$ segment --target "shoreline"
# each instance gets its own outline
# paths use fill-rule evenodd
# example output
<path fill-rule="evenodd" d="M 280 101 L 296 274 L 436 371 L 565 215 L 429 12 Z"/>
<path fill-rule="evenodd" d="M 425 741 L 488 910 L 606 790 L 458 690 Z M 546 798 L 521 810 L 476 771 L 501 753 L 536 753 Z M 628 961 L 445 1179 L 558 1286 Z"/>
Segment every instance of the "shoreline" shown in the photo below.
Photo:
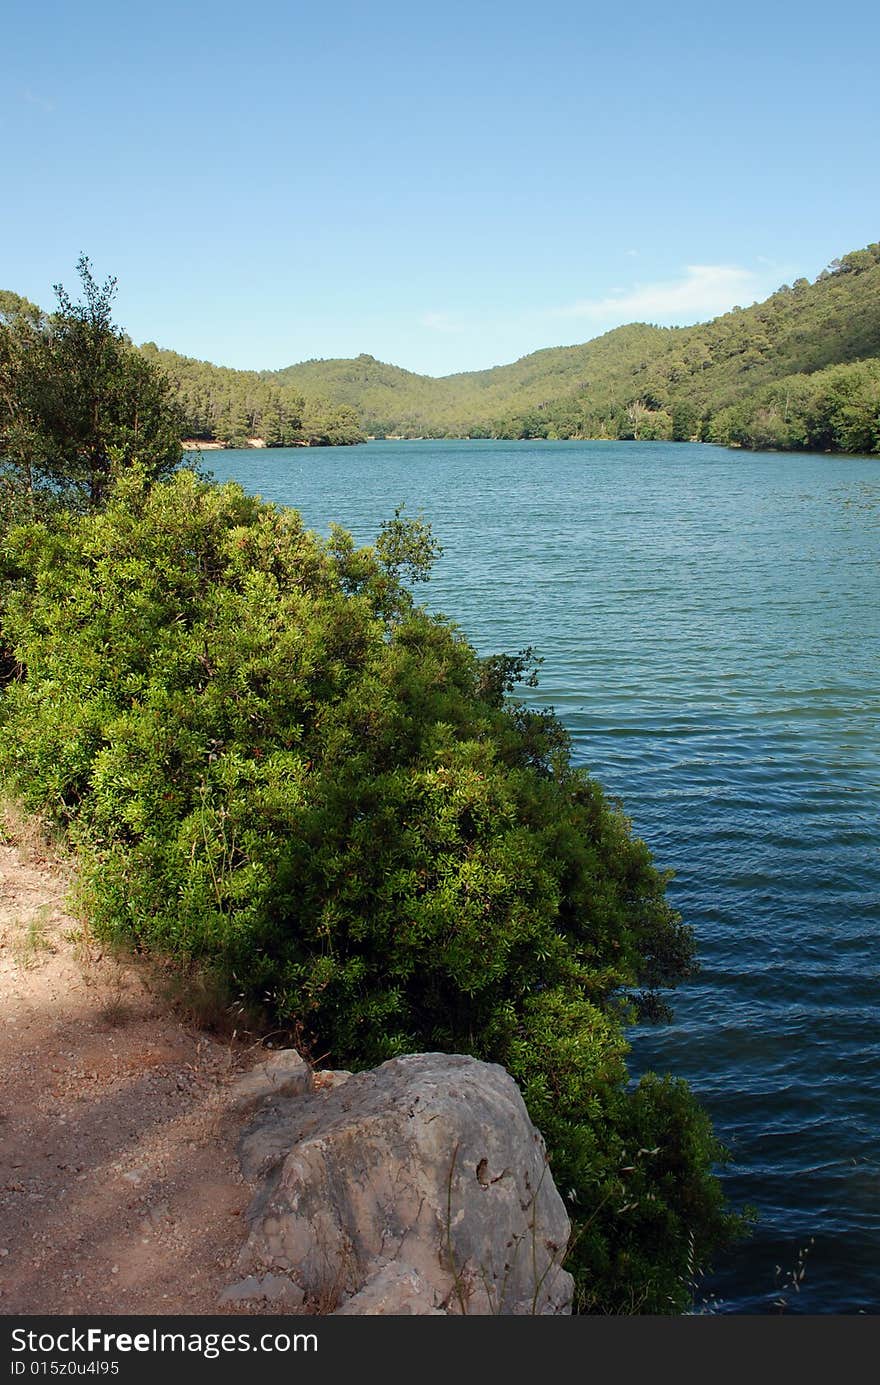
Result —
<path fill-rule="evenodd" d="M 184 451 L 221 450 L 228 450 L 228 445 L 214 440 L 186 438 L 181 440 L 181 445 Z M 267 443 L 262 438 L 248 438 L 243 445 L 245 448 L 262 449 L 267 447 Z"/>

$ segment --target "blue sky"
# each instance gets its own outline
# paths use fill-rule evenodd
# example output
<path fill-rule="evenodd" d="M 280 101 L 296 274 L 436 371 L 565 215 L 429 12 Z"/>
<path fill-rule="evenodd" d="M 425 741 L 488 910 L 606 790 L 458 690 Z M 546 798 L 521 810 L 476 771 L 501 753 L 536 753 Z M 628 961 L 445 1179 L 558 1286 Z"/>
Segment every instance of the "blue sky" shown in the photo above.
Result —
<path fill-rule="evenodd" d="M 623 321 L 693 322 L 765 296 L 783 282 L 818 273 L 832 257 L 880 238 L 878 4 L 842 2 L 831 8 L 774 0 L 723 7 L 704 3 L 643 4 L 447 0 L 433 7 L 391 3 L 165 3 L 131 7 L 114 3 L 5 0 L 0 130 L 6 209 L 0 224 L 0 284 L 51 307 L 53 282 L 76 290 L 76 256 L 85 250 L 98 277 L 118 276 L 117 319 L 133 337 L 236 367 L 277 367 L 307 358 L 369 354 L 431 375 L 491 366 L 544 346 L 583 341 Z"/>

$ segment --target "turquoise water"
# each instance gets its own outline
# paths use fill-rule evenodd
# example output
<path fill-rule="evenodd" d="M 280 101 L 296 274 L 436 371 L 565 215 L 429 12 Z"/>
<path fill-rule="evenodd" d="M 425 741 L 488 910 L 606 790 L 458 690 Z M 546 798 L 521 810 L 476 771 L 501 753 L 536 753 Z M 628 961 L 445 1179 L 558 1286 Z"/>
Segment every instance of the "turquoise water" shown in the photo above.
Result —
<path fill-rule="evenodd" d="M 843 1313 L 880 1310 L 880 1030 L 877 1007 L 880 928 L 880 690 L 880 459 L 744 454 L 695 445 L 428 441 L 338 449 L 214 453 L 204 459 L 216 474 L 299 510 L 321 532 L 335 519 L 367 542 L 399 503 L 425 512 L 445 550 L 424 596 L 428 605 L 454 618 L 481 652 L 536 647 L 545 660 L 535 701 L 554 705 L 574 738 L 576 755 L 624 805 L 661 865 L 676 870 L 670 896 L 697 933 L 703 971 L 676 995 L 673 1025 L 633 1032 L 633 1070 L 652 1068 L 689 1078 L 733 1155 L 724 1181 L 734 1203 L 752 1202 L 761 1214 L 757 1234 L 699 1289 L 701 1299 L 714 1292 L 723 1312 L 773 1312 L 782 1291 L 791 1311 Z M 784 1288 L 807 1248 L 800 1293 Z"/>

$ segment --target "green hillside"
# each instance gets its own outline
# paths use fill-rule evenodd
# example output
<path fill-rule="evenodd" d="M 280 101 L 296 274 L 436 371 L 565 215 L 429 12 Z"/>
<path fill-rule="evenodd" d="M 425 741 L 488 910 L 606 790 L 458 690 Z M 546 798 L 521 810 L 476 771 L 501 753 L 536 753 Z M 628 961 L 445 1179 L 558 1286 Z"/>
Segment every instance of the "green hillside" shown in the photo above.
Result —
<path fill-rule="evenodd" d="M 545 349 L 531 354 L 513 363 L 478 372 L 461 373 L 440 378 L 418 375 L 363 355 L 353 360 L 310 361 L 267 375 L 303 390 L 318 391 L 355 408 L 367 432 L 425 436 L 488 433 L 496 431 L 501 418 L 513 409 L 541 409 L 560 397 L 597 388 L 613 397 L 617 380 L 627 378 L 664 350 L 668 341 L 681 330 L 632 324 L 614 330 L 583 345 Z"/>
<path fill-rule="evenodd" d="M 172 378 L 190 437 L 239 446 L 256 437 L 273 446 L 349 443 L 371 436 L 442 437 L 701 439 L 741 446 L 880 452 L 880 244 L 876 243 L 836 260 L 812 282 L 800 278 L 763 301 L 689 328 L 663 328 L 642 323 L 623 326 L 581 345 L 540 350 L 505 366 L 436 378 L 414 373 L 363 354 L 354 359 L 310 360 L 275 371 L 239 371 L 188 358 L 148 343 L 139 350 Z M 40 313 L 34 306 L 10 293 L 0 295 L 0 311 Z"/>
<path fill-rule="evenodd" d="M 789 377 L 808 377 L 829 367 L 880 358 L 880 245 L 875 244 L 837 260 L 812 283 L 803 278 L 783 287 L 765 301 L 690 328 L 661 328 L 640 324 L 621 327 L 583 345 L 543 350 L 496 369 L 431 379 L 362 356 L 354 360 L 309 361 L 263 377 L 324 394 L 355 409 L 365 429 L 372 434 L 579 437 L 700 437 L 751 445 L 745 419 L 769 405 L 768 387 Z M 778 446 L 846 446 L 839 436 L 817 421 L 816 427 L 770 430 Z M 869 426 L 880 405 L 870 386 L 871 372 L 862 372 L 858 391 L 867 418 L 860 442 L 880 446 L 880 423 Z M 739 424 L 731 433 L 727 410 L 740 405 Z M 804 387 L 792 385 L 787 394 L 803 397 Z"/>

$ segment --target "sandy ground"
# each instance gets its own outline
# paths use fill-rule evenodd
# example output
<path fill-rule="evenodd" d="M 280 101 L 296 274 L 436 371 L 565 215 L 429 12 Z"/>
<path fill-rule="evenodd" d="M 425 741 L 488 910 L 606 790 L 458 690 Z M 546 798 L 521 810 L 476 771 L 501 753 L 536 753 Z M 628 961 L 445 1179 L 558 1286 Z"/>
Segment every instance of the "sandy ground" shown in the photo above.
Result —
<path fill-rule="evenodd" d="M 181 445 L 184 452 L 208 450 L 225 450 L 227 445 L 219 442 L 196 439 L 183 439 Z M 260 438 L 248 438 L 245 445 L 249 448 L 266 448 L 266 442 Z"/>
<path fill-rule="evenodd" d="M 100 951 L 66 905 L 72 881 L 69 863 L 53 853 L 32 829 L 11 826 L 8 817 L 0 846 L 0 1314 L 129 1313 L 217 1313 L 219 1292 L 238 1278 L 233 1265 L 244 1238 L 243 1214 L 252 1191 L 242 1180 L 234 1150 L 240 1123 L 231 1113 L 228 1092 L 231 1075 L 261 1055 L 245 1044 L 211 1037 L 181 1018 L 152 979 Z"/>

